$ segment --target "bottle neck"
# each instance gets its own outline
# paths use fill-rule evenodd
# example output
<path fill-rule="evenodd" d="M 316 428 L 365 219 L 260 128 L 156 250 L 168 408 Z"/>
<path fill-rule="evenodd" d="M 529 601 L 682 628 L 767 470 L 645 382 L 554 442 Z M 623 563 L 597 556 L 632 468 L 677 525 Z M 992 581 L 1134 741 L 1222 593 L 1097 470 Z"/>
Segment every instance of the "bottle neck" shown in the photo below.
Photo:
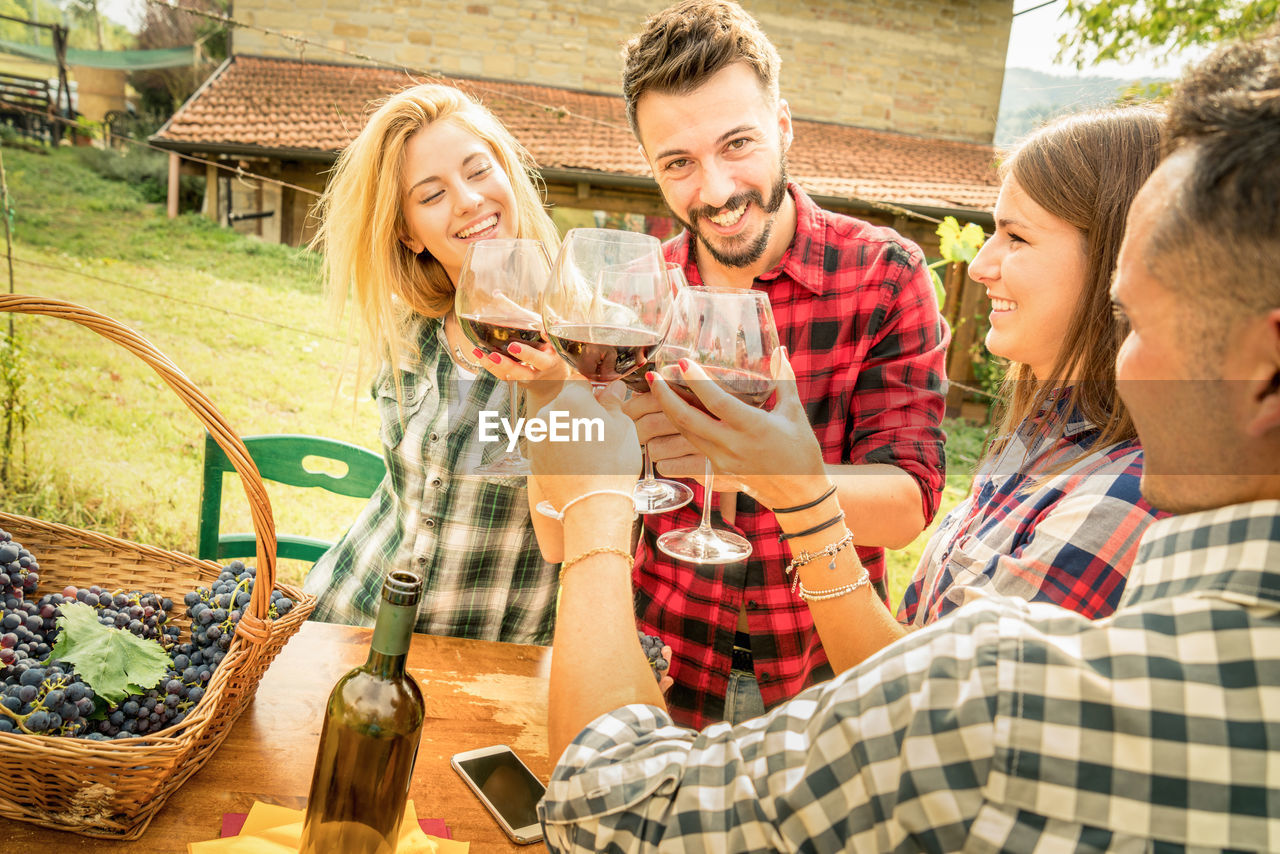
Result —
<path fill-rule="evenodd" d="M 416 601 L 411 605 L 396 605 L 384 599 L 380 605 L 374 629 L 369 656 L 364 669 L 383 678 L 394 678 L 404 675 L 406 660 L 416 617 Z"/>

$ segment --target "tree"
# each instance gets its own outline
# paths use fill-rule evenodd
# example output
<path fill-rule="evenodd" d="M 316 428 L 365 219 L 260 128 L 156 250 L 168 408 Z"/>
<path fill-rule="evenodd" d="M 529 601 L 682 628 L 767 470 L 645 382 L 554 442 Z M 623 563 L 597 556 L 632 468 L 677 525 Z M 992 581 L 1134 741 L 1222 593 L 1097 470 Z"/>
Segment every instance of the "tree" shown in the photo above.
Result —
<path fill-rule="evenodd" d="M 208 75 L 215 65 L 227 56 L 227 25 L 203 16 L 182 11 L 164 4 L 148 3 L 137 39 L 138 49 L 151 49 L 194 45 L 199 62 L 191 67 L 133 72 L 129 81 L 142 96 L 144 112 L 166 118 L 192 94 Z M 186 0 L 184 6 L 203 12 L 227 14 L 227 3 L 222 0 Z"/>
<path fill-rule="evenodd" d="M 1067 0 L 1065 15 L 1074 21 L 1074 29 L 1061 38 L 1061 56 L 1074 62 L 1078 68 L 1104 60 L 1128 60 L 1144 53 L 1168 53 L 1189 48 L 1210 46 L 1262 32 L 1275 24 L 1280 14 L 1280 0 L 1114 0 Z"/>

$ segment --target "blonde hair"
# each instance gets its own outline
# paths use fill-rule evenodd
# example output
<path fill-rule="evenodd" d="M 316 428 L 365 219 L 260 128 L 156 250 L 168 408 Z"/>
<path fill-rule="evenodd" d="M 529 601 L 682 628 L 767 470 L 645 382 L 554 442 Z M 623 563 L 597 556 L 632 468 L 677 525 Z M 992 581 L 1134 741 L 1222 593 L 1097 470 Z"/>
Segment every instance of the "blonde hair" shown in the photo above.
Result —
<path fill-rule="evenodd" d="M 986 456 L 1000 452 L 1022 422 L 1044 411 L 1057 387 L 1068 377 L 1075 377 L 1063 413 L 1037 422 L 1037 438 L 1060 438 L 1074 412 L 1078 412 L 1101 431 L 1094 444 L 1100 448 L 1136 437 L 1136 429 L 1115 388 L 1115 362 L 1118 349 L 1129 329 L 1112 311 L 1109 291 L 1131 202 L 1160 160 L 1162 113 L 1145 106 L 1105 109 L 1068 116 L 1041 128 L 1024 141 L 1000 167 L 1003 179 L 1012 179 L 1039 207 L 1081 231 L 1085 263 L 1083 288 L 1049 376 L 1038 381 L 1027 364 L 1011 363 L 998 397 L 998 429 L 993 432 Z"/>
<path fill-rule="evenodd" d="M 780 55 L 752 16 L 731 0 L 684 0 L 646 19 L 643 31 L 624 44 L 622 86 L 630 128 L 637 136 L 636 111 L 639 98 L 648 91 L 670 94 L 686 94 L 696 89 L 721 70 L 737 62 L 745 62 L 756 76 L 762 90 L 774 105 L 779 99 Z"/>
<path fill-rule="evenodd" d="M 343 314 L 349 294 L 361 326 L 360 366 L 376 365 L 385 359 L 398 366 L 407 350 L 413 356 L 415 343 L 405 338 L 415 316 L 442 317 L 453 306 L 455 286 L 441 264 L 426 252 L 415 254 L 400 241 L 406 230 L 402 207 L 406 144 L 419 131 L 436 121 L 450 121 L 485 142 L 509 179 L 516 203 L 517 237 L 539 239 L 554 258 L 559 236 L 543 204 L 532 159 L 492 113 L 456 88 L 435 84 L 416 85 L 389 96 L 373 114 L 354 141 L 340 153 L 316 210 L 321 223 L 310 246 L 323 252 L 326 288 L 335 317 Z"/>

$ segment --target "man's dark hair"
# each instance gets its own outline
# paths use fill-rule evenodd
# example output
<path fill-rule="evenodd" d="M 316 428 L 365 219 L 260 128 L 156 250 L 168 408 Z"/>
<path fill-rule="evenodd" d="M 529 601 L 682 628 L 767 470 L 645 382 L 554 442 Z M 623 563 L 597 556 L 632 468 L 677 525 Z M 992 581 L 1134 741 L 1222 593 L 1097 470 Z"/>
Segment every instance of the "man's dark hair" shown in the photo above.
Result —
<path fill-rule="evenodd" d="M 1219 321 L 1280 308 L 1280 26 L 1263 37 L 1222 47 L 1188 72 L 1169 100 L 1165 140 L 1166 151 L 1193 157 L 1191 174 L 1177 189 L 1172 203 L 1157 223 L 1147 247 L 1146 263 L 1150 270 Z"/>
<path fill-rule="evenodd" d="M 737 62 L 744 62 L 751 68 L 767 97 L 775 103 L 778 99 L 779 54 L 754 19 L 732 0 L 684 0 L 648 18 L 643 30 L 624 45 L 622 86 L 629 124 L 638 137 L 635 115 L 639 98 L 648 91 L 670 94 L 683 94 L 694 90 L 719 71 Z"/>

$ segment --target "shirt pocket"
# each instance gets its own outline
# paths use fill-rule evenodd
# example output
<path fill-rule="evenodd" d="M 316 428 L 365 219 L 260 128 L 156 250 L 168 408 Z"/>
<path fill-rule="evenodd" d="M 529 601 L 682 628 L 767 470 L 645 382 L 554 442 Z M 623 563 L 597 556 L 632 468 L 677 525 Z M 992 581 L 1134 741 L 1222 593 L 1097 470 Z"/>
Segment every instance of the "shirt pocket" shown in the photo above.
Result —
<path fill-rule="evenodd" d="M 397 389 L 394 375 L 389 375 L 378 384 L 375 393 L 380 422 L 380 438 L 386 448 L 394 450 L 399 446 L 405 435 L 407 426 L 419 412 L 431 386 L 427 379 L 408 373 L 400 372 L 400 385 Z"/>
<path fill-rule="evenodd" d="M 941 591 L 940 600 L 935 606 L 942 613 L 947 613 L 955 608 L 994 592 L 990 571 L 993 564 L 1002 553 L 1001 549 L 992 546 L 976 536 L 967 533 L 957 541 L 947 558 L 947 574 L 949 582 L 945 591 Z"/>

